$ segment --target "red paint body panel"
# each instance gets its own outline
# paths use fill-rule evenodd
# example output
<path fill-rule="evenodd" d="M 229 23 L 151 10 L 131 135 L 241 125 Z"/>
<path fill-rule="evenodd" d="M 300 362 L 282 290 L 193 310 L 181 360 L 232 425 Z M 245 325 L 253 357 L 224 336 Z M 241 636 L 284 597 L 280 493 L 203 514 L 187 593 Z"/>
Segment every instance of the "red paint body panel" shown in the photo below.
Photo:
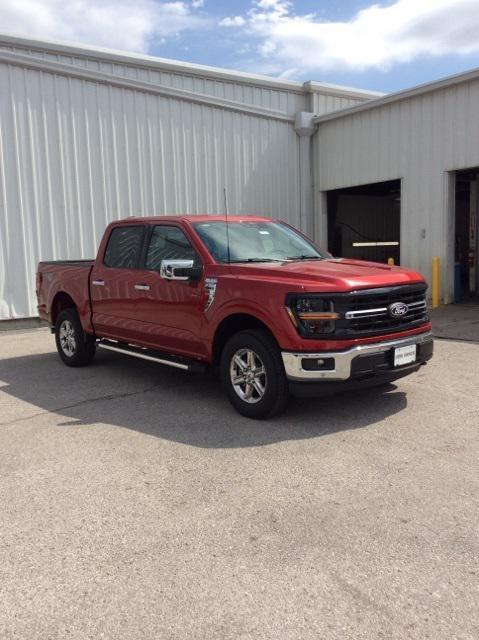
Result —
<path fill-rule="evenodd" d="M 373 337 L 344 340 L 310 340 L 301 337 L 286 311 L 285 300 L 287 293 L 336 293 L 425 282 L 421 275 L 411 270 L 382 264 L 345 259 L 275 263 L 223 264 L 216 263 L 196 233 L 192 223 L 226 219 L 222 216 L 177 216 L 171 217 L 131 218 L 107 226 L 95 262 L 60 263 L 40 263 L 37 276 L 38 307 L 40 316 L 53 324 L 57 295 L 69 295 L 77 308 L 85 331 L 101 337 L 125 341 L 210 362 L 215 335 L 221 322 L 233 314 L 249 314 L 261 320 L 270 330 L 283 350 L 306 352 L 343 350 L 358 344 L 370 344 L 430 331 L 430 323 L 414 329 Z M 199 282 L 163 280 L 157 271 L 142 269 L 118 269 L 105 266 L 102 261 L 112 227 L 130 225 L 180 225 L 203 262 L 203 276 Z M 217 279 L 214 303 L 205 311 L 208 296 L 204 279 Z M 270 218 L 247 216 L 228 217 L 231 224 L 241 221 L 270 221 Z M 138 291 L 134 285 L 148 285 L 150 290 Z M 97 280 L 104 281 L 104 286 L 91 286 Z"/>
<path fill-rule="evenodd" d="M 91 311 L 89 291 L 89 278 L 95 261 L 79 261 L 75 263 L 64 263 L 60 262 L 52 263 L 39 263 L 37 274 L 37 295 L 39 316 L 48 322 L 53 323 L 52 313 L 57 296 L 67 294 L 73 301 L 78 311 L 84 329 L 89 333 L 94 332 L 91 323 Z"/>
<path fill-rule="evenodd" d="M 102 279 L 106 284 L 101 287 L 92 287 L 93 323 L 97 334 L 103 337 L 131 342 L 151 348 L 195 357 L 207 355 L 201 335 L 202 331 L 202 313 L 203 287 L 201 283 L 195 282 L 166 281 L 160 277 L 158 272 L 140 269 L 112 269 L 99 264 L 92 270 L 92 279 Z M 135 289 L 135 284 L 150 287 L 148 291 Z"/>

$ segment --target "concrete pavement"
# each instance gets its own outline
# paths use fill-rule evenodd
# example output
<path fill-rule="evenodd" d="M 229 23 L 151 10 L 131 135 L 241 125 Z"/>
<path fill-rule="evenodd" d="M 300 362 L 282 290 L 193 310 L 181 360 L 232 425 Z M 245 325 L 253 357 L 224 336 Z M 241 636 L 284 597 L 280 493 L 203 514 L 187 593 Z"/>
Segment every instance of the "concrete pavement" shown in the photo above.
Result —
<path fill-rule="evenodd" d="M 385 390 L 370 390 L 327 399 L 293 402 L 285 416 L 266 422 L 253 422 L 234 414 L 212 376 L 194 376 L 108 353 L 99 353 L 93 367 L 68 370 L 54 352 L 53 337 L 44 329 L 0 333 L 0 638 L 5 639 L 51 640 L 104 638 L 117 640 L 342 639 L 477 639 L 479 635 L 479 345 L 471 342 L 437 341 L 435 359 L 418 373 Z"/>
<path fill-rule="evenodd" d="M 444 305 L 432 311 L 431 315 L 433 323 L 434 335 L 440 338 L 470 341 L 479 343 L 479 301 L 476 297 L 466 302 L 456 305 Z"/>

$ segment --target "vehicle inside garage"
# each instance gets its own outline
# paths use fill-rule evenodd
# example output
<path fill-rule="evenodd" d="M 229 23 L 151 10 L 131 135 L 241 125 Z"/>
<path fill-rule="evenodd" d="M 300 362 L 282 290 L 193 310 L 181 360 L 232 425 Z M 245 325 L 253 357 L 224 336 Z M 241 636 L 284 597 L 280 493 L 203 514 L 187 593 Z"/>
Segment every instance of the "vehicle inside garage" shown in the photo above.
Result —
<path fill-rule="evenodd" d="M 400 180 L 396 180 L 329 191 L 327 195 L 328 227 L 328 247 L 332 255 L 387 263 L 391 257 L 396 265 L 400 263 L 400 230 L 401 184 Z"/>
<path fill-rule="evenodd" d="M 477 256 L 477 223 L 479 196 L 479 167 L 456 172 L 455 190 L 455 300 L 459 301 L 475 295 L 479 292 Z"/>

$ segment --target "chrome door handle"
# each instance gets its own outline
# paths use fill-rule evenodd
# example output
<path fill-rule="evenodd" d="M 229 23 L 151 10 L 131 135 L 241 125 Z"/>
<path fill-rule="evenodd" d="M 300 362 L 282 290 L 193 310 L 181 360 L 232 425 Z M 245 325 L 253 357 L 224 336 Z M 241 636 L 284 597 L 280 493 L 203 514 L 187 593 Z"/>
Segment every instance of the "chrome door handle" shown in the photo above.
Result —
<path fill-rule="evenodd" d="M 137 290 L 149 291 L 150 290 L 150 286 L 145 284 L 135 284 L 134 287 Z"/>
<path fill-rule="evenodd" d="M 105 284 L 104 280 L 93 280 L 92 283 L 93 286 L 104 286 Z"/>

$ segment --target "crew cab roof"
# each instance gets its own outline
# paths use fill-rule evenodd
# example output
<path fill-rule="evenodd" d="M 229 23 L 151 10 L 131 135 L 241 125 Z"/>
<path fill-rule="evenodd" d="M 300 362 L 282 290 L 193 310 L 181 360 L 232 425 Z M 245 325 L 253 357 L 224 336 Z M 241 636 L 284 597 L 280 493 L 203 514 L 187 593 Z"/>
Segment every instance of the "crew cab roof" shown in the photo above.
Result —
<path fill-rule="evenodd" d="M 227 217 L 224 215 L 189 215 L 167 216 L 153 216 L 149 217 L 139 216 L 133 216 L 116 221 L 116 223 L 121 223 L 140 222 L 144 223 L 157 222 L 175 222 L 182 221 L 190 223 L 197 222 L 211 222 L 209 221 L 234 222 L 246 221 L 255 222 L 271 222 L 273 218 L 269 217 L 256 216 L 250 215 L 236 215 L 232 214 Z"/>

